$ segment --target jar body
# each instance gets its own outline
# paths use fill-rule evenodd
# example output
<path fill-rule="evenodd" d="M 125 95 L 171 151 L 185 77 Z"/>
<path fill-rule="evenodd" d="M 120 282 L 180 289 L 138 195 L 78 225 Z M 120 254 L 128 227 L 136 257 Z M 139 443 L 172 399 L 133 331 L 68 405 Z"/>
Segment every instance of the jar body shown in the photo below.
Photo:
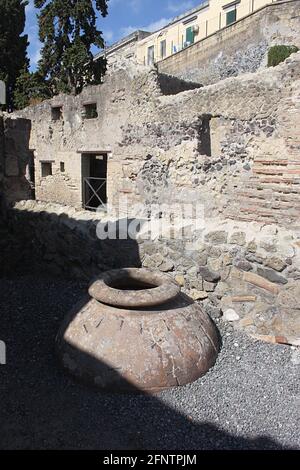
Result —
<path fill-rule="evenodd" d="M 102 390 L 121 391 L 129 390 L 154 392 L 191 383 L 203 375 L 214 365 L 219 349 L 218 333 L 210 318 L 201 310 L 200 306 L 180 292 L 176 297 L 163 304 L 144 308 L 138 307 L 129 309 L 107 305 L 92 298 L 88 297 L 75 307 L 65 320 L 58 334 L 56 343 L 57 351 L 64 367 L 76 377 L 94 385 Z"/>

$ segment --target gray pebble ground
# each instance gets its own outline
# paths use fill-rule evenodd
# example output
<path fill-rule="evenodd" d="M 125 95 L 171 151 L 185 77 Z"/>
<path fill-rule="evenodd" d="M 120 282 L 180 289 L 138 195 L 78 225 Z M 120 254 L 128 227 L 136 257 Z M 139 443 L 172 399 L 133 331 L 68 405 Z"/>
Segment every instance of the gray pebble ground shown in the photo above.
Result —
<path fill-rule="evenodd" d="M 223 347 L 215 367 L 204 377 L 192 385 L 164 392 L 157 396 L 103 394 L 74 381 L 61 370 L 56 361 L 53 348 L 56 333 L 63 317 L 85 291 L 85 286 L 77 282 L 29 277 L 0 280 L 0 339 L 7 343 L 7 366 L 0 366 L 0 449 L 103 449 L 107 450 L 128 449 L 176 450 L 219 449 L 300 449 L 300 403 L 299 384 L 300 360 L 298 351 L 287 346 L 275 346 L 251 340 L 222 322 L 218 321 L 223 341 Z"/>

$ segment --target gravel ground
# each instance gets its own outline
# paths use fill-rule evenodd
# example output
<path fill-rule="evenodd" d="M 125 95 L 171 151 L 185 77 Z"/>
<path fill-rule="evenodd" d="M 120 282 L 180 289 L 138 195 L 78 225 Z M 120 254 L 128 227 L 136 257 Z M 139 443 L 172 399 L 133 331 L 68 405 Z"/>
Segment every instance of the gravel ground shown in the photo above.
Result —
<path fill-rule="evenodd" d="M 0 366 L 0 396 L 2 405 L 0 411 L 0 449 L 77 449 L 132 450 L 141 449 L 164 450 L 229 449 L 300 449 L 299 425 L 300 421 L 299 378 L 300 369 L 298 351 L 286 346 L 275 346 L 251 340 L 222 322 L 218 323 L 223 341 L 223 346 L 216 365 L 205 377 L 188 386 L 164 392 L 157 396 L 104 394 L 75 382 L 61 370 L 56 361 L 53 349 L 55 335 L 63 317 L 85 291 L 85 286 L 77 282 L 29 277 L 0 280 L 0 339 L 7 344 L 7 366 Z"/>

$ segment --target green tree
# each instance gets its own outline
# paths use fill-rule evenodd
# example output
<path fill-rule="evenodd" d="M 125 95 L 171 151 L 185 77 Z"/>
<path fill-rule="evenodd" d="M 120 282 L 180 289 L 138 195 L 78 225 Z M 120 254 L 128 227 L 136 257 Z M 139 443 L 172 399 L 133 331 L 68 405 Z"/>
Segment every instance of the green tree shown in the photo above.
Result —
<path fill-rule="evenodd" d="M 53 95 L 63 92 L 77 94 L 81 92 L 84 86 L 91 84 L 99 84 L 106 68 L 105 60 L 94 61 L 91 49 L 93 45 L 102 49 L 104 45 L 101 31 L 98 31 L 96 23 L 98 11 L 103 16 L 107 16 L 107 6 L 108 0 L 34 0 L 35 8 L 41 9 L 38 16 L 39 22 L 39 36 L 43 45 L 39 67 L 39 74 L 48 81 Z"/>
<path fill-rule="evenodd" d="M 48 84 L 38 72 L 30 73 L 27 66 L 21 72 L 16 82 L 14 94 L 14 104 L 16 109 L 22 109 L 29 105 L 35 104 L 44 100 L 51 97 L 51 94 L 49 89 Z"/>
<path fill-rule="evenodd" d="M 27 0 L 0 0 L 0 79 L 6 83 L 7 97 L 7 106 L 8 110 L 13 110 L 13 95 L 17 79 L 22 69 L 28 65 L 28 59 L 26 53 L 28 43 L 28 39 L 27 35 L 23 35 L 25 24 L 25 8 L 28 2 Z"/>

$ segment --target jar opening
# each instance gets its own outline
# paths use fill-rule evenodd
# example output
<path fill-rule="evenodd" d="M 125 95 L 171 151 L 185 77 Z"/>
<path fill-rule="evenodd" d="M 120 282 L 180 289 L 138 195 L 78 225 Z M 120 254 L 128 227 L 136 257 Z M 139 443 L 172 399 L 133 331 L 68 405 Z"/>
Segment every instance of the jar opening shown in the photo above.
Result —
<path fill-rule="evenodd" d="M 124 279 L 124 278 L 112 282 L 108 285 L 112 288 L 125 291 L 139 291 L 147 289 L 153 289 L 159 286 L 152 284 L 151 284 L 135 279 L 130 278 Z"/>
<path fill-rule="evenodd" d="M 97 300 L 106 304 L 118 307 L 148 307 L 158 305 L 166 302 L 176 297 L 180 293 L 180 288 L 174 280 L 167 275 L 162 273 L 149 270 L 142 268 L 138 269 L 134 268 L 128 268 L 124 269 L 116 270 L 104 273 L 94 280 L 89 289 L 90 295 Z"/>

